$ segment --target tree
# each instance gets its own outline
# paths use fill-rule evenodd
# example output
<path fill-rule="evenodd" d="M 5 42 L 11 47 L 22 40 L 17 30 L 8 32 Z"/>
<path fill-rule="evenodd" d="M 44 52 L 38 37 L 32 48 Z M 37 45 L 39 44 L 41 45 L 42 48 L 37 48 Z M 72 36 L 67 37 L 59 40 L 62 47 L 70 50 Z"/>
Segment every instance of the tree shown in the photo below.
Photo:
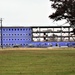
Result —
<path fill-rule="evenodd" d="M 49 16 L 49 18 L 54 19 L 54 21 L 63 20 L 61 19 L 66 19 L 67 21 L 70 25 L 71 26 L 72 26 L 74 30 L 75 28 L 75 0 L 49 0 L 52 1 L 52 5 L 51 3 L 52 9 L 53 7 L 56 11 Z"/>

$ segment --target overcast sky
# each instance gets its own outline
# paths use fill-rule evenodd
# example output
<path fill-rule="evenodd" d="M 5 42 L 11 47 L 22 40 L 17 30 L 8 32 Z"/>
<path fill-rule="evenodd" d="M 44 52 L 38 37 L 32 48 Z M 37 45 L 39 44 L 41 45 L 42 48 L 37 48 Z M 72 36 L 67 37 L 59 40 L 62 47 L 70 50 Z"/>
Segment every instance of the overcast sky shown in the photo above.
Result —
<path fill-rule="evenodd" d="M 39 26 L 43 26 L 58 25 L 56 23 L 52 23 L 54 22 L 47 17 L 53 12 L 53 9 L 51 8 L 51 4 L 50 0 L 0 0 L 0 18 L 3 18 L 3 26 L 36 26 L 34 25 Z"/>

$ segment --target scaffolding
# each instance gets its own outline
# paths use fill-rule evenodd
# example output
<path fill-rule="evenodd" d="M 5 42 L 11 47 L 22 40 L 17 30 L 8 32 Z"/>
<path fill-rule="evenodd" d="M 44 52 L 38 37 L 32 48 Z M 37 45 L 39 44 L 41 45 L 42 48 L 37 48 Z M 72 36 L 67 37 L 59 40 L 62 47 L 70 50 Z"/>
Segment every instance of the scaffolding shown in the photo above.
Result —
<path fill-rule="evenodd" d="M 71 26 L 47 26 L 43 27 L 41 26 L 39 27 L 32 27 L 32 40 L 35 42 L 39 41 L 38 42 L 42 41 L 43 42 L 48 42 L 46 41 L 51 42 L 68 42 L 75 41 L 75 34 L 74 36 L 72 30 L 73 30 Z"/>

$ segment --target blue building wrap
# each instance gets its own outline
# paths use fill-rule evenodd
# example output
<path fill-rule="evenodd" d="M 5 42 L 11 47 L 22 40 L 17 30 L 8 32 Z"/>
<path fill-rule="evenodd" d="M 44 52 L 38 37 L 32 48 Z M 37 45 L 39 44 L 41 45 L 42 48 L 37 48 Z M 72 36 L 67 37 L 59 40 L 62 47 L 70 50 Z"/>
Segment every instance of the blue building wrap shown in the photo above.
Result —
<path fill-rule="evenodd" d="M 30 43 L 32 41 L 31 37 L 32 39 L 32 32 L 31 28 L 27 27 L 29 28 L 25 27 L 3 27 L 2 30 L 2 43 L 3 41 L 2 45 L 5 47 L 10 46 L 11 47 L 16 45 L 27 46 L 29 42 Z"/>
<path fill-rule="evenodd" d="M 52 47 L 50 46 L 55 47 L 56 45 L 57 44 L 58 44 L 60 48 L 62 46 L 66 47 L 64 46 L 71 47 L 75 46 L 75 42 L 32 42 L 29 44 L 31 44 L 36 47 Z"/>

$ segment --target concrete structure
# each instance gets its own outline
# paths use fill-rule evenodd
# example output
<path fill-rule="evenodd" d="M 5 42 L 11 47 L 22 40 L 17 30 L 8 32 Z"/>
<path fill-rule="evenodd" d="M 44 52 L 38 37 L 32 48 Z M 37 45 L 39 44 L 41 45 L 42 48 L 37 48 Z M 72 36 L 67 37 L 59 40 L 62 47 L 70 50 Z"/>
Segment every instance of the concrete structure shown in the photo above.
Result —
<path fill-rule="evenodd" d="M 2 27 L 2 36 L 0 42 L 0 46 L 7 47 L 16 47 L 14 46 L 27 47 L 31 46 L 38 47 L 43 47 L 58 46 L 71 46 L 75 45 L 75 37 L 71 31 L 72 31 L 72 28 L 69 26 L 62 26 L 64 27 L 58 26 L 52 26 L 46 27 L 48 26 L 44 27 L 40 26 L 41 27 Z M 1 27 L 0 30 L 1 32 Z M 2 39 L 2 44 L 1 42 Z"/>

